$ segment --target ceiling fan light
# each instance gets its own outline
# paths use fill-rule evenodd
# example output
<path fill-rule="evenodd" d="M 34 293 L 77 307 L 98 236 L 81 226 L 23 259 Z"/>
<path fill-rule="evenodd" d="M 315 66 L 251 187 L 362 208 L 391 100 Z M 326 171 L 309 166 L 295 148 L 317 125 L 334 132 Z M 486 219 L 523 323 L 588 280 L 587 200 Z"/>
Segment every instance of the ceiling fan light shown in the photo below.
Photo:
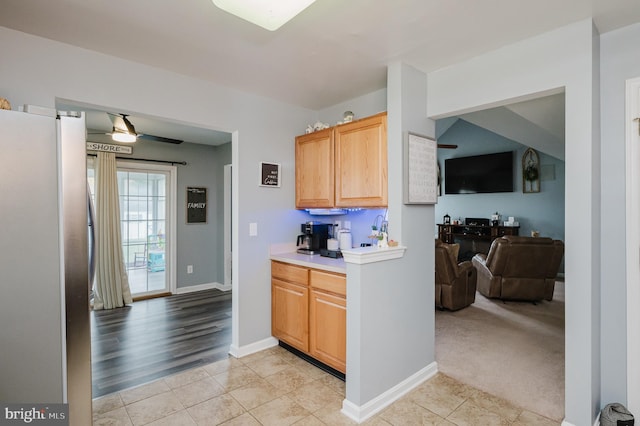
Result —
<path fill-rule="evenodd" d="M 136 142 L 137 138 L 137 136 L 138 135 L 119 131 L 116 128 L 112 133 L 112 140 L 123 143 L 131 143 Z"/>
<path fill-rule="evenodd" d="M 225 11 L 268 30 L 274 31 L 294 17 L 316 0 L 272 0 L 268 1 L 264 0 L 212 0 L 217 7 Z"/>

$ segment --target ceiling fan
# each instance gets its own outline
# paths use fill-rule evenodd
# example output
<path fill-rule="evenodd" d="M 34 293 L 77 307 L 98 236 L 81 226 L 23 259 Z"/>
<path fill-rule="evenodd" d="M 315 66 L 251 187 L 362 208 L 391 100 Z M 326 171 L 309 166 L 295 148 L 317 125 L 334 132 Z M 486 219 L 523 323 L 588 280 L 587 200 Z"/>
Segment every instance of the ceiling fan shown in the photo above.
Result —
<path fill-rule="evenodd" d="M 437 148 L 448 149 L 457 149 L 458 145 L 452 144 L 437 144 Z"/>
<path fill-rule="evenodd" d="M 114 141 L 125 143 L 132 143 L 139 139 L 168 143 L 177 144 L 183 143 L 183 140 L 164 137 L 147 134 L 137 133 L 134 126 L 128 118 L 128 114 L 119 114 L 107 113 L 112 123 L 112 132 L 100 133 L 89 133 L 92 134 L 103 134 L 111 136 Z"/>

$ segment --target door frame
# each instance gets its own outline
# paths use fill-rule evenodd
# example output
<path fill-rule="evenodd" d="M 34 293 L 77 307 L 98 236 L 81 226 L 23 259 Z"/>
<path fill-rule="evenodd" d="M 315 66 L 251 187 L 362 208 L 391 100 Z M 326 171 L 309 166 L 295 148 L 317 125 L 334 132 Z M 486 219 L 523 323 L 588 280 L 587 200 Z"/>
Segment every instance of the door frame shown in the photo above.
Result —
<path fill-rule="evenodd" d="M 223 216 L 224 238 L 224 250 L 224 264 L 223 268 L 224 272 L 224 287 L 230 289 L 232 288 L 232 221 L 232 164 L 228 164 L 224 166 L 224 188 L 223 195 L 224 199 L 223 204 L 224 212 Z"/>
<path fill-rule="evenodd" d="M 640 117 L 640 77 L 626 81 L 625 131 L 626 137 L 626 225 L 627 229 L 626 248 L 627 336 L 627 401 L 628 409 L 632 412 L 640 412 L 640 348 L 640 312 L 637 308 L 640 298 L 640 288 L 638 284 L 640 280 L 640 227 L 637 219 L 640 214 L 640 135 L 638 117 Z"/>
<path fill-rule="evenodd" d="M 168 280 L 168 290 L 174 295 L 177 290 L 177 270 L 176 266 L 177 262 L 176 247 L 177 223 L 177 199 L 177 167 L 173 165 L 157 164 L 152 164 L 145 162 L 141 162 L 126 160 L 117 160 L 116 166 L 118 170 L 123 169 L 138 171 L 158 171 L 168 173 L 167 186 L 167 227 L 166 231 L 167 239 L 165 250 L 166 279 Z"/>

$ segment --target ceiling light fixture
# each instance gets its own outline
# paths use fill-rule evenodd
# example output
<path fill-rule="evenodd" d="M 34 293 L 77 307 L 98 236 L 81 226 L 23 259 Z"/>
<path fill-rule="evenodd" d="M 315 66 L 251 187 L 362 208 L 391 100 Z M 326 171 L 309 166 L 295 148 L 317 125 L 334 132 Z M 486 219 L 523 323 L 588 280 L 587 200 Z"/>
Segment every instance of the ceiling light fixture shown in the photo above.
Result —
<path fill-rule="evenodd" d="M 135 134 L 124 132 L 114 128 L 112 132 L 112 140 L 113 140 L 117 142 L 127 143 L 131 143 L 136 142 L 137 138 L 137 135 Z"/>
<path fill-rule="evenodd" d="M 123 114 L 119 115 L 114 115 L 110 114 L 109 116 L 113 123 L 113 128 L 111 136 L 114 141 L 126 143 L 131 143 L 136 142 L 138 136 L 134 126 L 127 118 L 127 115 Z"/>
<path fill-rule="evenodd" d="M 212 0 L 217 7 L 225 11 L 268 30 L 274 31 L 294 17 L 316 0 Z"/>

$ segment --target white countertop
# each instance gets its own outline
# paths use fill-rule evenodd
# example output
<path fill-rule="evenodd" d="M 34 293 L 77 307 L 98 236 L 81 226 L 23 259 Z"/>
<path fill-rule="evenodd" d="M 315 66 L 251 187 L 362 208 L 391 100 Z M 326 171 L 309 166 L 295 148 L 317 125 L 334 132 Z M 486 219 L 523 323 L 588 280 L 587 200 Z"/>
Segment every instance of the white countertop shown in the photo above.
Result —
<path fill-rule="evenodd" d="M 302 254 L 295 252 L 286 252 L 284 253 L 271 254 L 269 259 L 298 265 L 301 266 L 339 273 L 346 274 L 346 265 L 343 258 L 338 259 L 320 256 L 319 254 L 313 255 Z"/>

